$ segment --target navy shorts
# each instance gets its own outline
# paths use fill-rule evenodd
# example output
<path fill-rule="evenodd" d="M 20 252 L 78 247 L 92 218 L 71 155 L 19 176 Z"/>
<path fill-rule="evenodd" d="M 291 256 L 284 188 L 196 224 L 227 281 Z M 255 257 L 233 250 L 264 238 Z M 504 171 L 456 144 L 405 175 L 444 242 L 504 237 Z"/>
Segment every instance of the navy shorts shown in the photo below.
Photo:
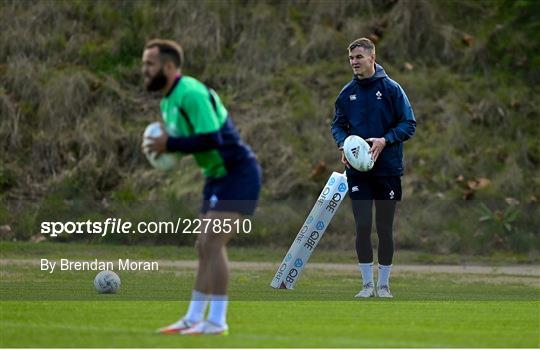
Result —
<path fill-rule="evenodd" d="M 348 173 L 347 179 L 349 188 L 349 195 L 352 200 L 395 200 L 400 201 L 402 198 L 401 177 L 397 176 L 355 176 Z"/>
<path fill-rule="evenodd" d="M 256 160 L 250 159 L 236 165 L 228 170 L 228 174 L 220 178 L 207 178 L 205 184 L 203 192 L 203 201 L 201 213 L 205 214 L 209 211 L 218 211 L 233 212 L 248 215 L 252 215 L 256 208 L 261 187 L 262 177 L 262 172 L 260 167 Z"/>

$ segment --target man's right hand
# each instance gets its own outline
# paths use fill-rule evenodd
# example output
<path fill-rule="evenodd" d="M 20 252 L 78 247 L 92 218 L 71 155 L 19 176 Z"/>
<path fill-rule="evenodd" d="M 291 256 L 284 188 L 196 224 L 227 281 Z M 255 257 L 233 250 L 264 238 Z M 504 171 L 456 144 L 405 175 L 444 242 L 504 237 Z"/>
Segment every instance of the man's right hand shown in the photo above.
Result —
<path fill-rule="evenodd" d="M 344 152 L 342 148 L 341 150 L 341 161 L 345 166 L 345 167 L 349 169 L 350 167 L 351 169 L 351 166 L 347 160 L 344 154 Z"/>

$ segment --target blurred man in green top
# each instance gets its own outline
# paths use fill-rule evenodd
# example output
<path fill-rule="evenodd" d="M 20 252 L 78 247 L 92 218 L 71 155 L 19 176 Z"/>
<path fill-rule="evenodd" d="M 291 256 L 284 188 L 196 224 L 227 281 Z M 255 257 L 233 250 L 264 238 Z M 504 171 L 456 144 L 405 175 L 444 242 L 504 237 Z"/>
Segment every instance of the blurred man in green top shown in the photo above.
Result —
<path fill-rule="evenodd" d="M 160 106 L 164 130 L 163 136 L 150 139 L 151 143 L 143 146 L 149 151 L 159 154 L 166 152 L 180 152 L 184 154 L 192 154 L 205 176 L 201 217 L 205 219 L 220 220 L 228 219 L 235 220 L 253 213 L 256 207 L 261 185 L 261 170 L 251 149 L 242 142 L 226 109 L 216 93 L 194 78 L 182 74 L 183 52 L 179 44 L 169 40 L 155 39 L 148 42 L 145 46 L 142 59 L 142 70 L 145 86 L 148 91 L 159 91 L 164 94 Z M 235 233 L 213 233 L 213 225 L 208 225 L 208 232 L 204 232 L 198 236 L 197 243 L 199 262 L 195 286 L 187 313 L 177 322 L 160 330 L 161 333 L 174 333 L 186 335 L 199 335 L 203 334 L 224 335 L 228 334 L 228 326 L 226 322 L 228 275 L 228 263 L 225 245 Z M 206 309 L 209 304 L 208 319 L 204 318 Z"/>

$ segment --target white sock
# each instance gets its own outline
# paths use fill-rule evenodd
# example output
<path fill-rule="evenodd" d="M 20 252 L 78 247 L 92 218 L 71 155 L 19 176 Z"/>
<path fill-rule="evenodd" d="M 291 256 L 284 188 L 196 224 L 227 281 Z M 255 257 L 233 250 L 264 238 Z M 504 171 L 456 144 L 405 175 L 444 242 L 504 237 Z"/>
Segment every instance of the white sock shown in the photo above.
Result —
<path fill-rule="evenodd" d="M 209 303 L 210 295 L 200 292 L 196 290 L 192 290 L 192 296 L 191 301 L 187 312 L 184 318 L 188 321 L 193 322 L 201 322 L 204 318 L 205 311 Z"/>
<path fill-rule="evenodd" d="M 378 281 L 378 286 L 380 286 L 384 285 L 389 286 L 389 279 L 392 266 L 393 265 L 380 265 L 380 263 L 378 268 L 379 272 Z"/>
<path fill-rule="evenodd" d="M 212 294 L 211 297 L 209 313 L 208 317 L 208 321 L 220 326 L 226 326 L 226 316 L 228 303 L 228 299 L 227 295 L 216 295 Z"/>
<path fill-rule="evenodd" d="M 363 285 L 370 283 L 374 286 L 373 281 L 373 272 L 372 268 L 374 263 L 370 262 L 372 263 L 360 263 L 358 264 L 361 274 L 363 282 Z"/>

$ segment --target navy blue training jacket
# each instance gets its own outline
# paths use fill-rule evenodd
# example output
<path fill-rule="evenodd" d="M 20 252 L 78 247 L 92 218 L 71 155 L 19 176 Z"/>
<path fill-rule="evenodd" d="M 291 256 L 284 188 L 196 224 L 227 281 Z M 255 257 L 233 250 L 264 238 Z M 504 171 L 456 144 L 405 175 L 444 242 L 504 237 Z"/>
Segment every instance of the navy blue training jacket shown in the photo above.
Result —
<path fill-rule="evenodd" d="M 402 176 L 404 171 L 403 160 L 403 142 L 412 137 L 416 129 L 416 122 L 411 105 L 404 91 L 398 83 L 389 78 L 382 66 L 376 64 L 375 74 L 369 78 L 361 80 L 355 77 L 342 89 L 335 102 L 335 113 L 331 128 L 332 134 L 338 147 L 342 147 L 345 138 L 350 135 L 357 135 L 365 139 L 385 137 L 386 145 L 377 160 L 372 170 L 363 174 L 381 176 Z M 362 174 L 353 169 L 349 169 L 354 174 Z"/>

